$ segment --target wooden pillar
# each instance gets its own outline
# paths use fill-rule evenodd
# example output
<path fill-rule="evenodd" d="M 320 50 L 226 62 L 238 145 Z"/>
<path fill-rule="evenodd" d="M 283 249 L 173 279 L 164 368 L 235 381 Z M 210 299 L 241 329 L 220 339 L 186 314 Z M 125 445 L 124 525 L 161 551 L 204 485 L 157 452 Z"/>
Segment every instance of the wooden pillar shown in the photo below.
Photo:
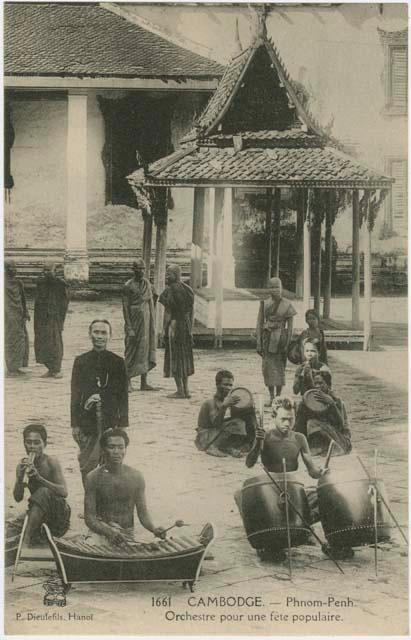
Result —
<path fill-rule="evenodd" d="M 273 212 L 274 216 L 273 227 L 273 244 L 272 267 L 273 277 L 279 277 L 280 259 L 280 240 L 281 218 L 281 189 L 275 188 L 273 196 Z"/>
<path fill-rule="evenodd" d="M 190 284 L 193 289 L 197 289 L 202 287 L 202 267 L 203 249 L 204 227 L 204 218 L 205 192 L 204 188 L 194 188 L 194 195 L 193 221 L 192 234 L 191 259 L 191 275 Z"/>
<path fill-rule="evenodd" d="M 305 215 L 303 231 L 303 263 L 304 267 L 303 290 L 303 300 L 304 312 L 310 308 L 311 292 L 311 232 L 310 234 L 309 206 L 308 189 L 304 200 L 305 204 L 304 209 L 304 215 Z"/>
<path fill-rule="evenodd" d="M 297 204 L 296 227 L 296 246 L 297 250 L 296 271 L 296 277 L 295 292 L 297 298 L 303 298 L 304 284 L 304 194 L 302 190 L 298 190 L 297 195 Z"/>
<path fill-rule="evenodd" d="M 224 224 L 223 216 L 224 198 L 224 188 L 215 188 L 215 194 L 214 227 L 214 237 L 213 244 L 214 248 L 213 259 L 213 287 L 215 295 L 215 337 L 214 344 L 215 348 L 222 348 L 223 344 L 223 305 L 224 301 L 223 282 Z"/>
<path fill-rule="evenodd" d="M 332 251 L 332 223 L 331 200 L 329 192 L 327 198 L 327 205 L 325 219 L 325 250 L 324 291 L 323 314 L 323 319 L 329 319 L 331 311 L 332 276 L 332 262 L 333 258 Z"/>
<path fill-rule="evenodd" d="M 358 329 L 360 325 L 360 243 L 360 233 L 359 210 L 359 193 L 357 189 L 353 190 L 352 213 L 352 329 Z"/>
<path fill-rule="evenodd" d="M 209 207 L 208 244 L 208 251 L 207 274 L 207 287 L 211 288 L 213 285 L 213 265 L 215 230 L 215 188 L 209 188 Z"/>
<path fill-rule="evenodd" d="M 321 241 L 322 227 L 321 222 L 316 222 L 313 226 L 311 232 L 312 237 L 311 240 L 311 249 L 314 255 L 314 260 L 312 261 L 314 265 L 313 270 L 313 288 L 314 308 L 319 315 L 320 313 L 321 289 Z"/>
<path fill-rule="evenodd" d="M 167 224 L 168 220 L 167 209 L 166 209 L 163 216 L 156 221 L 156 248 L 155 263 L 154 284 L 156 292 L 159 294 L 164 290 L 165 286 L 166 264 L 167 240 Z M 164 310 L 162 304 L 156 304 L 156 314 L 157 336 L 162 335 L 163 329 Z"/>
<path fill-rule="evenodd" d="M 151 215 L 144 211 L 143 214 L 144 227 L 143 228 L 143 236 L 142 257 L 146 265 L 146 274 L 149 279 L 150 275 L 151 259 L 152 239 L 153 220 Z"/>
<path fill-rule="evenodd" d="M 272 255 L 272 217 L 273 195 L 271 189 L 267 189 L 267 206 L 266 210 L 265 231 L 267 246 L 266 244 L 267 260 L 265 282 L 267 286 L 271 277 Z"/>
<path fill-rule="evenodd" d="M 68 115 L 66 156 L 67 162 L 67 195 L 66 248 L 64 260 L 64 274 L 67 281 L 88 282 L 89 274 L 89 265 L 87 249 L 87 92 L 68 92 Z"/>
<path fill-rule="evenodd" d="M 364 241 L 364 335 L 363 350 L 371 350 L 372 332 L 372 311 L 371 307 L 372 299 L 372 248 L 371 241 L 372 228 L 370 222 L 370 204 L 369 194 L 366 195 L 367 215 L 363 225 Z"/>
<path fill-rule="evenodd" d="M 224 188 L 223 221 L 223 237 L 224 241 L 223 258 L 223 286 L 226 288 L 235 288 L 235 265 L 233 253 L 232 217 L 233 201 L 233 188 Z"/>

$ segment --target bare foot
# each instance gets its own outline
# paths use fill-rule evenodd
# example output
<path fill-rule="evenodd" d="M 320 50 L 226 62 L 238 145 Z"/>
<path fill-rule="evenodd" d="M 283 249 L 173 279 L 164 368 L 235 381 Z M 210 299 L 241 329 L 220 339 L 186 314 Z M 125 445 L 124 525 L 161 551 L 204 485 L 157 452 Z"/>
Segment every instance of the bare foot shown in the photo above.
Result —
<path fill-rule="evenodd" d="M 52 375 L 50 371 L 48 371 L 40 376 L 42 377 L 40 378 L 47 378 L 52 377 Z"/>
<path fill-rule="evenodd" d="M 61 379 L 63 378 L 63 374 L 60 372 L 54 372 L 56 373 L 51 373 L 50 376 L 56 379 Z"/>
<path fill-rule="evenodd" d="M 227 457 L 227 454 L 226 454 L 218 449 L 218 448 L 214 446 L 210 446 L 206 451 L 207 454 L 210 455 L 217 457 Z"/>
<path fill-rule="evenodd" d="M 176 392 L 172 394 L 168 394 L 166 397 L 170 399 L 185 399 L 186 396 L 183 394 L 179 392 Z"/>
<path fill-rule="evenodd" d="M 143 391 L 157 391 L 158 389 L 148 384 L 143 384 L 140 386 L 140 390 Z"/>

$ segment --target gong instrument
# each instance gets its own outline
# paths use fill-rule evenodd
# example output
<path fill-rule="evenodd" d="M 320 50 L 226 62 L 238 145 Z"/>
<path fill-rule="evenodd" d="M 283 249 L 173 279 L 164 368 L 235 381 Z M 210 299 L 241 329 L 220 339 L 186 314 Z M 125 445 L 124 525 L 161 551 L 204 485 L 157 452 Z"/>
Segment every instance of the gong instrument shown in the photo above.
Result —
<path fill-rule="evenodd" d="M 386 492 L 383 480 L 377 479 L 376 481 L 357 477 L 350 477 L 347 473 L 330 470 L 327 474 L 321 477 L 318 482 L 317 490 L 321 523 L 328 542 L 334 546 L 347 547 L 355 547 L 375 543 L 374 507 L 374 499 L 377 499 L 377 541 L 381 542 L 390 540 L 390 526 L 389 513 L 379 495 L 388 503 Z M 376 498 L 373 488 L 376 484 L 378 490 Z"/>
<path fill-rule="evenodd" d="M 288 544 L 286 508 L 286 500 L 283 475 L 277 474 L 271 474 L 276 480 L 278 489 L 267 476 L 262 475 L 248 479 L 244 482 L 241 492 L 241 513 L 248 540 L 253 548 L 277 551 L 287 548 Z M 302 517 L 296 514 L 294 510 L 289 509 L 289 525 L 291 546 L 298 546 L 306 543 L 310 532 L 304 523 L 310 521 L 310 510 L 303 484 L 287 478 L 287 492 L 289 499 L 298 510 Z"/>
<path fill-rule="evenodd" d="M 72 583 L 119 582 L 181 581 L 192 587 L 199 576 L 203 559 L 215 536 L 215 531 L 212 524 L 207 523 L 197 536 L 180 536 L 147 543 L 142 542 L 120 547 L 115 547 L 107 542 L 98 543 L 81 535 L 65 538 L 53 537 L 46 524 L 42 525 L 55 561 L 58 572 L 64 584 L 69 587 Z"/>
<path fill-rule="evenodd" d="M 230 392 L 230 395 L 234 395 L 240 398 L 239 399 L 238 403 L 231 408 L 242 411 L 246 411 L 252 409 L 254 405 L 253 395 L 249 390 L 244 387 L 237 387 Z"/>
<path fill-rule="evenodd" d="M 330 406 L 320 398 L 316 397 L 318 390 L 316 389 L 310 389 L 304 393 L 303 400 L 304 405 L 314 413 L 317 414 L 321 414 L 325 412 Z"/>

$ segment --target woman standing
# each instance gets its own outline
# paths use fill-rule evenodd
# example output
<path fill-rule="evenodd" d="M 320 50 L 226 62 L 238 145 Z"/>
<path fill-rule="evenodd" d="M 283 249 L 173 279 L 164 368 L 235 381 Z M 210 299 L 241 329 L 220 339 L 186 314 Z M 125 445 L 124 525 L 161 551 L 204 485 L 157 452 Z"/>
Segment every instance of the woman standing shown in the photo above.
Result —
<path fill-rule="evenodd" d="M 270 278 L 270 298 L 260 302 L 260 306 L 257 324 L 257 353 L 262 356 L 262 369 L 265 386 L 269 389 L 270 399 L 266 406 L 270 406 L 275 396 L 281 395 L 282 388 L 285 384 L 285 371 L 288 347 L 291 340 L 293 327 L 293 316 L 296 315 L 296 311 L 290 301 L 282 297 L 282 284 L 280 278 Z"/>

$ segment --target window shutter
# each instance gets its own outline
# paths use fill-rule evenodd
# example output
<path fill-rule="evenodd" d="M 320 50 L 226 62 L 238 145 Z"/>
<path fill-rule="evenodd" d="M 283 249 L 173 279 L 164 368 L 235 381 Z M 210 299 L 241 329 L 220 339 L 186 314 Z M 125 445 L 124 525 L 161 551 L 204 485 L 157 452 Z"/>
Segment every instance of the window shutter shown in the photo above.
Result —
<path fill-rule="evenodd" d="M 391 47 L 391 103 L 393 107 L 402 108 L 406 108 L 407 104 L 407 78 L 408 74 L 407 67 L 407 47 Z"/>
<path fill-rule="evenodd" d="M 406 231 L 407 223 L 407 163 L 405 160 L 391 161 L 391 174 L 394 179 L 395 177 L 395 182 L 392 186 L 391 201 L 391 205 L 392 227 L 394 231 L 399 232 Z"/>

